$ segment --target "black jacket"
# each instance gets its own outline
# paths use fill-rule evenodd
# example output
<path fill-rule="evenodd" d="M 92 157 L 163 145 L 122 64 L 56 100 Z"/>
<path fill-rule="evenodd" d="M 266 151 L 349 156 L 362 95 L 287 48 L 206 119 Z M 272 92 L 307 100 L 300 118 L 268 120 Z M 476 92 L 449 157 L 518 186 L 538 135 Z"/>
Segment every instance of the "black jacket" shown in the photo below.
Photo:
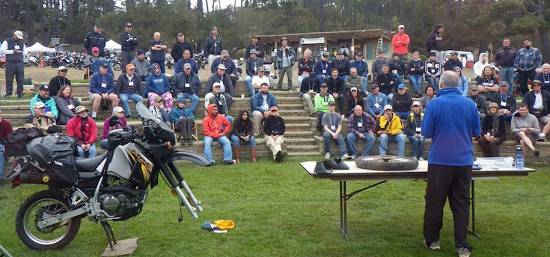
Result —
<path fill-rule="evenodd" d="M 416 130 L 417 127 L 421 127 L 422 126 L 423 118 L 423 113 L 415 114 L 412 111 L 407 119 L 406 126 L 404 130 L 404 131 L 407 136 L 413 136 L 417 133 Z"/>
<path fill-rule="evenodd" d="M 413 75 L 423 75 L 424 73 L 425 66 L 425 62 L 420 59 L 416 61 L 415 60 L 411 60 L 408 65 L 407 72 L 408 74 Z M 410 70 L 414 68 L 414 72 L 413 70 Z"/>
<path fill-rule="evenodd" d="M 338 72 L 339 76 L 348 75 L 349 75 L 350 67 L 350 61 L 346 58 L 345 57 L 342 61 L 335 59 L 332 63 L 332 67 L 338 69 Z"/>
<path fill-rule="evenodd" d="M 263 60 L 259 58 L 256 58 L 254 61 L 252 58 L 248 58 L 246 62 L 246 73 L 247 75 L 252 77 L 257 74 L 257 72 L 259 69 L 263 64 Z"/>
<path fill-rule="evenodd" d="M 506 136 L 506 124 L 505 117 L 502 115 L 490 116 L 492 115 L 487 115 L 482 119 L 481 124 L 481 136 L 483 136 L 487 134 L 488 133 L 492 135 L 497 138 L 505 138 Z M 493 131 L 494 126 L 494 122 L 498 122 L 497 126 L 496 127 L 496 131 Z"/>
<path fill-rule="evenodd" d="M 514 113 L 516 110 L 516 101 L 515 97 L 511 94 L 507 94 L 506 97 L 506 99 L 503 98 L 505 97 L 503 94 L 502 98 L 504 99 L 501 99 L 501 97 L 500 93 L 496 93 L 492 95 L 492 97 L 491 101 L 496 103 L 499 105 L 499 109 L 504 109 L 508 110 L 512 113 Z M 503 105 L 501 100 L 505 100 L 503 101 L 506 102 L 506 105 Z"/>
<path fill-rule="evenodd" d="M 141 83 L 141 78 L 138 76 L 134 74 L 132 78 L 133 85 L 130 85 L 130 81 L 129 80 L 125 74 L 121 74 L 118 78 L 116 87 L 115 92 L 118 96 L 120 93 L 133 94 L 144 95 L 143 88 L 142 90 Z"/>
<path fill-rule="evenodd" d="M 122 32 L 120 35 L 121 49 L 122 51 L 133 52 L 138 44 L 138 41 L 136 36 L 134 33 Z"/>
<path fill-rule="evenodd" d="M 310 91 L 308 90 L 313 90 L 314 92 L 319 93 L 320 91 L 320 83 L 318 80 L 311 76 L 308 77 L 303 79 L 301 84 L 300 87 L 300 92 L 302 93 L 306 93 Z"/>
<path fill-rule="evenodd" d="M 399 75 L 401 75 L 405 74 L 406 70 L 406 67 L 404 62 L 400 60 L 393 60 L 393 59 L 389 61 L 389 64 L 390 72 L 393 72 L 395 69 Z"/>
<path fill-rule="evenodd" d="M 462 62 L 459 60 L 452 60 L 450 59 L 446 61 L 444 65 L 444 69 L 445 71 L 450 70 L 452 71 L 455 67 L 460 67 L 462 69 L 463 67 Z"/>
<path fill-rule="evenodd" d="M 253 136 L 253 122 L 251 118 L 251 116 L 249 112 L 245 110 L 241 110 L 239 113 L 238 118 L 234 120 L 234 121 L 231 134 L 239 137 L 242 136 Z M 243 120 L 242 117 L 245 112 L 249 115 L 246 121 Z"/>
<path fill-rule="evenodd" d="M 506 67 L 513 68 L 517 50 L 514 48 L 510 47 L 504 48 L 505 47 L 498 49 L 495 56 L 495 62 L 498 67 Z"/>
<path fill-rule="evenodd" d="M 197 75 L 192 73 L 188 76 L 183 72 L 182 72 L 175 74 L 172 79 L 171 86 L 171 91 L 177 95 L 179 93 L 189 93 L 197 95 L 199 94 L 199 92 L 201 84 Z"/>
<path fill-rule="evenodd" d="M 440 51 L 444 50 L 443 49 L 443 47 L 442 40 L 436 40 L 436 39 L 439 35 L 439 33 L 436 33 L 435 31 L 431 33 L 427 40 L 426 44 L 428 53 L 433 50 Z"/>
<path fill-rule="evenodd" d="M 253 49 L 255 49 L 257 52 L 256 56 L 261 59 L 264 58 L 264 48 L 262 44 L 259 43 L 255 45 L 251 44 L 249 44 L 246 49 L 246 54 L 245 58 L 249 58 L 250 56 L 250 51 Z"/>
<path fill-rule="evenodd" d="M 406 94 L 402 95 L 398 93 L 394 94 L 392 100 L 392 104 L 391 102 L 394 111 L 399 112 L 406 112 L 411 110 L 411 106 L 413 101 L 411 95 L 407 92 L 404 93 Z"/>
<path fill-rule="evenodd" d="M 104 56 L 104 50 L 107 39 L 103 34 L 98 33 L 94 31 L 87 33 L 84 40 L 84 47 L 86 48 L 88 55 L 92 55 L 92 48 L 94 47 L 98 47 L 100 52 L 100 56 Z"/>
<path fill-rule="evenodd" d="M 193 48 L 191 44 L 189 42 L 185 41 L 182 43 L 179 42 L 179 41 L 175 41 L 177 42 L 172 46 L 171 55 L 174 60 L 174 63 L 177 63 L 183 56 L 184 49 L 185 50 L 189 50 L 191 54 L 191 58 L 193 55 Z"/>
<path fill-rule="evenodd" d="M 309 72 L 309 74 L 313 75 L 314 65 L 315 67 L 315 61 L 314 59 L 310 57 L 307 62 L 303 58 L 299 60 L 298 65 L 298 75 L 301 76 L 304 71 L 305 71 Z"/>
<path fill-rule="evenodd" d="M 265 119 L 264 124 L 264 131 L 265 135 L 271 136 L 274 135 L 284 135 L 285 131 L 285 125 L 284 121 L 280 116 L 276 116 L 270 115 Z"/>
<path fill-rule="evenodd" d="M 550 112 L 550 93 L 544 90 L 541 91 L 542 94 L 543 108 L 542 112 L 538 112 L 533 108 L 535 101 L 535 95 L 533 90 L 529 92 L 524 96 L 523 103 L 527 104 L 529 107 L 529 113 L 539 117 L 543 115 L 548 115 Z"/>
<path fill-rule="evenodd" d="M 485 97 L 483 95 L 479 95 L 475 96 L 476 97 L 470 95 L 469 98 L 475 103 L 477 108 L 480 113 L 486 114 L 487 112 L 487 105 Z"/>
<path fill-rule="evenodd" d="M 378 84 L 380 88 L 380 92 L 381 92 L 387 95 L 392 93 L 396 90 L 395 89 L 399 83 L 399 80 L 395 74 L 389 72 L 385 74 L 383 73 L 378 76 L 377 77 L 377 84 Z"/>
<path fill-rule="evenodd" d="M 220 55 L 222 50 L 224 50 L 223 46 L 223 42 L 221 38 L 217 36 L 215 40 L 212 36 L 209 36 L 206 41 L 205 48 L 204 46 L 204 51 L 205 55 Z"/>
<path fill-rule="evenodd" d="M 71 85 L 71 81 L 68 78 L 64 77 L 62 78 L 58 76 L 55 76 L 50 80 L 48 85 L 50 97 L 53 97 L 57 95 L 60 89 L 63 85 Z"/>
<path fill-rule="evenodd" d="M 334 93 L 338 93 L 339 95 L 343 95 L 344 93 L 345 85 L 343 80 L 338 77 L 335 79 L 332 78 L 332 76 L 325 81 L 325 82 L 328 86 L 328 93 L 330 94 Z"/>
<path fill-rule="evenodd" d="M 363 108 L 364 112 L 367 112 L 366 109 L 367 106 L 364 103 L 363 98 L 367 96 L 366 95 L 365 93 L 359 90 L 358 91 L 357 99 L 354 99 L 350 90 L 345 95 L 346 113 L 345 115 L 346 117 L 352 114 L 355 106 L 359 105 Z"/>

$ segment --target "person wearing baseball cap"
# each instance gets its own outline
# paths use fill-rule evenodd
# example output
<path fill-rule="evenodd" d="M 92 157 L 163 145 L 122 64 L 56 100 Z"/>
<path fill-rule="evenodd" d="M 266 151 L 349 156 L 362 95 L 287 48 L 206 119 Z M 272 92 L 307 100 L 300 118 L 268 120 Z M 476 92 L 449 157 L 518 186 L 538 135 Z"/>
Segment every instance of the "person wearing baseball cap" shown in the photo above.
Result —
<path fill-rule="evenodd" d="M 365 103 L 366 101 L 364 100 L 366 97 L 365 93 L 355 87 L 352 87 L 349 92 L 346 93 L 345 98 L 346 107 L 344 116 L 348 116 L 353 113 L 355 106 L 359 105 L 364 109 L 368 108 L 367 107 Z"/>
<path fill-rule="evenodd" d="M 422 161 L 424 154 L 424 147 L 425 139 L 421 134 L 421 130 L 424 114 L 422 111 L 421 104 L 419 101 L 414 101 L 411 106 L 411 112 L 407 120 L 407 125 L 405 129 L 405 133 L 409 140 L 412 144 L 412 157 L 418 160 Z"/>
<path fill-rule="evenodd" d="M 104 50 L 107 39 L 103 33 L 103 28 L 99 25 L 95 25 L 94 27 L 94 31 L 90 32 L 89 32 L 85 35 L 84 42 L 84 47 L 87 51 L 88 55 L 92 55 L 92 50 L 95 46 L 96 47 L 100 56 L 104 56 Z"/>
<path fill-rule="evenodd" d="M 478 139 L 477 142 L 483 153 L 484 157 L 499 157 L 500 153 L 499 148 L 500 144 L 506 140 L 506 121 L 504 116 L 498 114 L 499 104 L 495 102 L 490 102 L 488 105 L 488 110 L 486 116 L 482 118 L 481 123 L 481 135 Z"/>
<path fill-rule="evenodd" d="M 136 58 L 134 58 L 131 62 L 134 66 L 136 68 L 135 71 L 136 76 L 138 76 L 142 82 L 146 80 L 146 79 L 152 72 L 152 66 L 150 61 L 146 59 L 145 51 L 141 49 L 140 49 L 136 51 Z"/>
<path fill-rule="evenodd" d="M 266 144 L 272 153 L 273 159 L 277 162 L 283 162 L 284 157 L 282 149 L 284 142 L 284 135 L 286 128 L 284 120 L 279 114 L 277 106 L 272 106 L 270 109 L 270 114 L 265 118 L 263 126 L 264 135 Z"/>
<path fill-rule="evenodd" d="M 499 83 L 498 92 L 492 95 L 488 100 L 499 104 L 499 114 L 504 115 L 508 121 L 510 120 L 512 115 L 516 110 L 517 102 L 516 104 L 516 99 L 513 95 L 508 93 L 508 82 L 502 79 Z"/>
<path fill-rule="evenodd" d="M 383 111 L 384 106 L 388 104 L 388 99 L 386 95 L 380 92 L 380 88 L 379 88 L 378 84 L 375 83 L 371 85 L 371 92 L 372 93 L 367 96 L 367 112 L 377 120 L 379 119 L 381 115 L 383 115 Z"/>
<path fill-rule="evenodd" d="M 261 87 L 263 84 L 267 84 L 270 88 L 271 85 L 269 76 L 266 75 L 265 72 L 266 71 L 264 67 L 260 67 L 258 70 L 258 74 L 252 78 L 252 85 L 254 92 L 251 97 L 253 97 L 255 93 L 259 92 Z"/>
<path fill-rule="evenodd" d="M 199 101 L 198 93 L 200 89 L 201 83 L 199 79 L 198 75 L 193 73 L 191 64 L 186 62 L 183 66 L 184 72 L 176 73 L 172 79 L 172 90 L 176 95 L 177 99 L 183 98 L 184 99 L 188 99 L 191 101 L 190 110 L 194 113 L 198 105 Z M 184 59 L 180 59 L 180 63 L 181 61 Z"/>
<path fill-rule="evenodd" d="M 448 60 L 446 61 L 444 65 L 444 69 L 445 71 L 450 70 L 451 72 L 454 68 L 455 67 L 460 67 L 462 70 L 463 66 L 463 65 L 459 58 L 458 52 L 454 51 L 452 51 L 450 56 Z"/>
<path fill-rule="evenodd" d="M 211 63 L 211 67 L 210 67 L 212 75 L 213 74 L 215 74 L 220 64 L 223 64 L 225 68 L 225 74 L 229 75 L 230 78 L 232 82 L 232 85 L 235 86 L 236 84 L 237 79 L 236 75 L 237 71 L 237 68 L 234 62 L 230 57 L 229 52 L 228 50 L 222 50 L 221 53 L 220 57 L 218 57 Z"/>
<path fill-rule="evenodd" d="M 392 42 L 391 40 L 393 51 L 393 53 L 397 54 L 400 58 L 401 59 L 406 57 L 408 53 L 408 48 L 410 41 L 409 37 L 405 32 L 405 26 L 403 25 L 399 25 L 398 27 L 398 31 L 392 38 Z"/>
<path fill-rule="evenodd" d="M 233 123 L 234 119 L 233 117 L 229 115 L 229 101 L 226 97 L 221 91 L 221 89 L 222 83 L 218 82 L 214 82 L 212 86 L 212 92 L 206 94 L 205 97 L 205 109 L 207 109 L 210 104 L 214 104 L 217 106 L 217 110 L 219 114 L 225 117 L 229 120 L 230 123 Z"/>
<path fill-rule="evenodd" d="M 296 53 L 293 48 L 289 47 L 287 38 L 283 37 L 280 42 L 281 42 L 281 47 L 276 50 L 275 55 L 275 69 L 279 70 L 278 77 L 279 78 L 276 90 L 278 89 L 283 90 L 283 80 L 286 73 L 287 78 L 287 90 L 291 89 L 293 84 L 292 81 L 292 68 L 296 60 Z"/>
<path fill-rule="evenodd" d="M 5 69 L 6 89 L 5 97 L 11 96 L 13 93 L 13 84 L 14 76 L 16 81 L 17 85 L 16 93 L 19 99 L 23 94 L 24 66 L 24 59 L 23 57 L 26 53 L 26 47 L 23 40 L 23 33 L 20 31 L 14 31 L 13 36 L 3 42 L 0 48 L 0 52 L 4 52 L 5 56 L 6 65 Z"/>
<path fill-rule="evenodd" d="M 133 24 L 127 21 L 124 25 L 124 31 L 119 35 L 121 47 L 120 60 L 121 60 L 122 72 L 125 73 L 126 71 L 126 65 L 130 63 L 134 58 L 134 53 L 135 49 L 139 42 L 135 33 L 133 33 Z"/>
<path fill-rule="evenodd" d="M 131 111 L 129 107 L 129 100 L 132 100 L 136 104 L 143 101 L 142 93 L 143 89 L 141 85 L 141 80 L 135 73 L 135 67 L 132 63 L 128 63 L 125 68 L 126 72 L 120 75 L 117 80 L 117 86 L 115 92 L 120 98 L 120 102 L 125 113 L 128 118 L 132 117 Z"/>
<path fill-rule="evenodd" d="M 300 91 L 300 96 L 304 99 L 308 107 L 309 114 L 314 117 L 316 113 L 315 110 L 313 100 L 316 94 L 320 92 L 320 86 L 319 81 L 312 76 L 306 76 L 302 81 L 301 83 L 299 93 Z M 306 71 L 303 71 L 302 75 L 303 74 L 310 74 Z"/>
<path fill-rule="evenodd" d="M 220 63 L 217 68 L 209 78 L 207 82 L 206 92 L 213 92 L 213 84 L 218 83 L 220 87 L 220 92 L 226 100 L 228 105 L 227 104 L 228 111 L 231 107 L 233 102 L 234 86 L 232 79 L 227 73 L 227 69 L 225 64 Z"/>
<path fill-rule="evenodd" d="M 188 145 L 192 145 L 193 135 L 193 130 L 195 118 L 194 111 L 190 108 L 191 104 L 191 100 L 180 95 L 177 99 L 175 107 L 170 111 L 169 116 L 169 121 L 176 125 L 177 131 L 180 136 L 182 145 L 186 144 Z"/>
<path fill-rule="evenodd" d="M 350 62 L 350 68 L 355 68 L 357 71 L 358 76 L 362 77 L 361 82 L 361 87 L 360 87 L 362 91 L 367 92 L 368 90 L 368 67 L 367 63 L 363 58 L 363 53 L 359 51 L 355 53 L 355 58 L 354 60 Z"/>
<path fill-rule="evenodd" d="M 40 129 L 46 134 L 49 128 L 56 125 L 56 120 L 50 116 L 52 115 L 47 115 L 46 105 L 42 102 L 37 102 L 32 105 L 33 109 L 32 114 L 28 116 L 25 120 L 24 128 L 30 128 L 34 127 Z"/>
<path fill-rule="evenodd" d="M 384 106 L 384 115 L 380 116 L 379 122 L 380 130 L 378 131 L 379 137 L 379 155 L 388 155 L 389 145 L 390 141 L 397 142 L 397 152 L 391 154 L 399 156 L 404 156 L 405 144 L 406 135 L 403 133 L 403 129 L 401 120 L 393 111 L 393 106 L 388 104 Z"/>
<path fill-rule="evenodd" d="M 429 55 L 429 59 L 426 61 L 424 66 L 425 68 L 425 77 L 427 82 L 433 87 L 436 92 L 439 90 L 439 80 L 441 75 L 443 71 L 443 64 L 438 60 L 436 51 L 432 51 Z"/>
<path fill-rule="evenodd" d="M 314 75 L 317 80 L 319 80 L 319 83 L 325 83 L 326 80 L 331 77 L 332 65 L 332 64 L 329 60 L 329 54 L 326 50 L 321 53 L 320 59 L 315 65 L 313 69 Z"/>
<path fill-rule="evenodd" d="M 393 95 L 391 102 L 391 104 L 393 108 L 396 115 L 402 120 L 407 120 L 409 116 L 411 110 L 411 106 L 413 102 L 412 96 L 411 96 L 406 87 L 405 84 L 401 83 L 398 87 L 397 93 Z"/>
<path fill-rule="evenodd" d="M 525 94 L 524 99 L 524 103 L 527 104 L 530 114 L 534 115 L 539 121 L 544 126 L 538 136 L 538 141 L 544 141 L 547 135 L 550 131 L 550 92 L 543 89 L 542 81 L 534 80 L 532 83 L 532 90 Z"/>
<path fill-rule="evenodd" d="M 257 35 L 253 35 L 249 37 L 251 41 L 248 45 L 246 49 L 246 56 L 250 56 L 252 49 L 256 50 L 256 54 L 258 58 L 263 60 L 264 58 L 264 50 L 263 43 L 262 45 L 259 41 L 260 39 Z"/>
<path fill-rule="evenodd" d="M 96 155 L 96 151 L 95 142 L 97 138 L 98 130 L 97 126 L 94 120 L 88 117 L 88 109 L 84 106 L 77 106 L 75 109 L 75 116 L 68 121 L 66 128 L 66 133 L 67 135 L 75 138 L 76 140 L 78 156 L 82 158 L 94 158 Z"/>
<path fill-rule="evenodd" d="M 39 88 L 39 92 L 33 98 L 32 97 L 30 102 L 29 107 L 31 114 L 34 114 L 35 104 L 39 102 L 43 103 L 45 107 L 45 115 L 54 118 L 52 119 L 57 119 L 59 112 L 55 101 L 49 94 L 50 90 L 48 85 L 44 84 L 42 84 Z"/>
<path fill-rule="evenodd" d="M 382 69 L 384 65 L 389 65 L 389 63 L 385 55 L 385 53 L 383 49 L 377 49 L 375 59 L 373 63 L 372 62 L 372 67 L 373 81 L 376 82 L 379 75 L 380 76 L 382 73 Z"/>
<path fill-rule="evenodd" d="M 61 66 L 57 68 L 57 75 L 51 79 L 50 80 L 48 84 L 49 90 L 49 97 L 53 97 L 57 96 L 62 86 L 67 85 L 71 86 L 71 82 L 67 77 L 67 73 L 68 69 L 64 66 Z"/>
<path fill-rule="evenodd" d="M 255 90 L 252 81 L 254 76 L 258 76 L 261 67 L 263 70 L 263 59 L 257 57 L 257 50 L 255 49 L 251 49 L 250 52 L 250 57 L 247 59 L 246 64 L 246 74 L 245 83 L 247 87 L 248 91 L 248 95 L 251 96 L 255 93 Z"/>
<path fill-rule="evenodd" d="M 335 142 L 339 150 L 339 158 L 343 159 L 347 159 L 349 158 L 345 141 L 345 139 L 342 133 L 342 116 L 335 111 L 336 107 L 336 102 L 332 99 L 328 101 L 328 111 L 322 114 L 321 121 L 322 130 L 322 135 L 324 143 L 325 159 L 331 159 L 331 153 L 332 155 L 331 146 L 333 141 Z M 326 84 L 322 84 L 325 85 L 321 88 L 326 88 Z"/>
<path fill-rule="evenodd" d="M 337 68 L 339 76 L 343 81 L 347 81 L 347 79 L 350 73 L 350 63 L 348 59 L 349 58 L 346 58 L 341 50 L 338 50 L 336 54 L 336 58 L 332 62 L 332 67 Z"/>
<path fill-rule="evenodd" d="M 99 48 L 94 46 L 91 50 L 92 54 L 87 56 L 86 57 L 84 61 L 86 67 L 87 65 L 90 78 L 93 75 L 98 73 L 101 66 L 106 65 L 108 65 L 108 72 L 112 75 L 114 75 L 114 73 L 109 61 L 105 58 L 100 55 L 101 53 Z"/>

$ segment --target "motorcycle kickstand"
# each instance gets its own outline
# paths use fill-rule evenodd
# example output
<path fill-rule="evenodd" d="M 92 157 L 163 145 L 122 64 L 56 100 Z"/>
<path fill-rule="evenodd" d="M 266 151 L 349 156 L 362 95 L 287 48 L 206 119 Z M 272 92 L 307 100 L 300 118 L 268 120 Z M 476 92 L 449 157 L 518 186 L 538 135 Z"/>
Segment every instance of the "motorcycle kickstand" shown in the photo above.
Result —
<path fill-rule="evenodd" d="M 109 223 L 105 221 L 102 221 L 100 222 L 106 235 L 109 242 L 110 249 L 113 250 L 114 250 L 114 245 L 118 243 L 117 242 L 113 232 L 112 228 Z"/>

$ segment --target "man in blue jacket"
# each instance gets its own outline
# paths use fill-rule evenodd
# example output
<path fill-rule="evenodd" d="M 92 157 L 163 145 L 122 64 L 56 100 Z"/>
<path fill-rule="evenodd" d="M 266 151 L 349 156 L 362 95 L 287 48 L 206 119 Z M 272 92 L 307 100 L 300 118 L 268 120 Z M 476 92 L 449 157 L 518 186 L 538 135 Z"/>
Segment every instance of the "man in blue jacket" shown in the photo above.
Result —
<path fill-rule="evenodd" d="M 471 249 L 467 242 L 469 215 L 469 191 L 472 174 L 472 167 L 474 156 L 472 137 L 480 136 L 480 121 L 475 102 L 463 96 L 458 88 L 459 78 L 453 71 L 445 71 L 442 75 L 440 81 L 440 90 L 436 99 L 432 100 L 425 113 L 424 119 L 420 133 L 426 138 L 433 138 L 429 153 L 427 179 L 428 180 L 425 198 L 425 209 L 423 233 L 425 246 L 433 250 L 440 250 L 439 240 L 440 232 L 442 226 L 443 210 L 447 197 L 453 214 L 456 249 L 460 257 L 470 256 Z"/>
<path fill-rule="evenodd" d="M 90 80 L 90 88 L 89 97 L 92 102 L 92 118 L 97 118 L 97 112 L 100 106 L 102 101 L 110 101 L 112 107 L 118 106 L 119 98 L 115 93 L 115 86 L 113 78 L 113 75 L 108 73 L 109 65 L 105 64 L 100 67 L 99 73 L 93 75 Z"/>
<path fill-rule="evenodd" d="M 186 64 L 190 64 L 191 66 L 192 72 L 198 76 L 199 69 L 198 66 L 197 62 L 192 58 L 192 54 L 190 50 L 189 49 L 185 49 L 183 53 L 183 55 L 176 63 L 174 67 L 174 74 L 179 73 L 184 71 L 184 65 Z"/>
<path fill-rule="evenodd" d="M 331 77 L 332 65 L 328 58 L 329 58 L 329 53 L 325 51 L 322 55 L 320 60 L 315 64 L 313 72 L 314 72 L 315 77 L 319 82 L 321 84 L 325 83 L 325 79 L 326 80 Z"/>
<path fill-rule="evenodd" d="M 187 62 L 184 66 L 184 72 L 177 73 L 172 79 L 172 94 L 178 98 L 176 99 L 190 99 L 191 103 L 190 108 L 193 113 L 194 113 L 200 100 L 198 94 L 201 84 L 199 79 L 197 75 L 192 72 L 192 66 Z"/>
<path fill-rule="evenodd" d="M 254 123 L 253 125 L 254 135 L 257 136 L 263 131 L 262 124 L 263 119 L 270 114 L 271 107 L 277 106 L 277 100 L 269 91 L 269 85 L 266 83 L 262 83 L 259 92 L 253 95 L 251 99 L 251 107 L 253 118 Z"/>

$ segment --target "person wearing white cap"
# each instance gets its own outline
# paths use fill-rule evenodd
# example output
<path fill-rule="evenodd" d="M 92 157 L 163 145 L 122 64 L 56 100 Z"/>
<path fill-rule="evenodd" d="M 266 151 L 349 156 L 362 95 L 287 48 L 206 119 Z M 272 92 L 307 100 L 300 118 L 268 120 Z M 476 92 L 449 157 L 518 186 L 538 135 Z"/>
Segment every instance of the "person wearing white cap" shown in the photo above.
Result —
<path fill-rule="evenodd" d="M 95 142 L 97 137 L 98 131 L 97 125 L 93 119 L 88 117 L 88 109 L 84 106 L 77 106 L 75 110 L 76 117 L 75 115 L 67 124 L 66 129 L 66 134 L 76 139 L 76 144 L 77 148 L 78 156 L 84 158 L 94 158 L 96 155 L 96 151 Z"/>
<path fill-rule="evenodd" d="M 33 114 L 32 114 L 26 118 L 24 127 L 27 128 L 31 128 L 33 127 L 41 129 L 45 134 L 47 132 L 49 127 L 52 126 L 56 125 L 56 120 L 51 117 L 46 115 L 46 105 L 42 102 L 36 102 L 33 106 Z"/>
<path fill-rule="evenodd" d="M 392 41 L 393 53 L 399 55 L 401 59 L 402 58 L 406 57 L 408 53 L 408 48 L 410 41 L 409 37 L 405 32 L 405 26 L 403 25 L 399 25 L 398 28 L 398 32 L 392 37 Z"/>
<path fill-rule="evenodd" d="M 413 101 L 411 108 L 411 112 L 407 120 L 407 127 L 405 128 L 405 132 L 409 140 L 412 144 L 412 157 L 419 160 L 423 160 L 424 150 L 424 144 L 425 140 L 421 133 L 421 128 L 423 120 L 424 114 L 421 110 L 421 103 L 418 101 Z"/>
<path fill-rule="evenodd" d="M 216 82 L 220 85 L 220 93 L 224 95 L 224 96 L 227 101 L 227 106 L 229 111 L 233 102 L 234 85 L 230 77 L 226 72 L 227 67 L 223 64 L 219 64 L 215 73 L 210 76 L 207 82 L 206 93 L 213 92 L 213 86 Z"/>
<path fill-rule="evenodd" d="M 205 95 L 205 110 L 208 109 L 209 104 L 215 104 L 217 107 L 218 113 L 223 116 L 232 124 L 234 120 L 234 118 L 233 117 L 229 115 L 229 108 L 228 101 L 224 94 L 222 93 L 221 92 L 221 83 L 217 82 L 215 82 L 212 87 L 213 91 Z"/>
<path fill-rule="evenodd" d="M 48 84 L 49 90 L 49 94 L 52 98 L 53 97 L 57 96 L 61 87 L 65 85 L 71 85 L 71 81 L 66 77 L 67 75 L 67 70 L 68 70 L 65 66 L 61 66 L 57 68 L 57 75 L 50 80 Z"/>
<path fill-rule="evenodd" d="M 6 92 L 5 97 L 11 96 L 13 92 L 13 80 L 15 76 L 17 84 L 17 89 L 16 91 L 18 98 L 21 98 L 23 93 L 24 67 L 24 62 L 23 57 L 26 53 L 26 47 L 23 41 L 23 33 L 20 31 L 14 31 L 12 38 L 5 40 L 2 44 L 0 51 L 5 54 L 6 62 L 5 70 L 6 88 Z"/>
<path fill-rule="evenodd" d="M 394 155 L 400 156 L 404 156 L 405 145 L 405 141 L 406 137 L 402 129 L 403 129 L 401 120 L 398 116 L 394 114 L 393 109 L 391 105 L 386 105 L 384 108 L 384 115 L 381 116 L 379 122 L 380 129 L 378 133 L 380 137 L 379 140 L 380 141 L 379 150 L 380 155 L 384 155 L 388 154 L 390 140 L 397 143 L 397 153 Z"/>

